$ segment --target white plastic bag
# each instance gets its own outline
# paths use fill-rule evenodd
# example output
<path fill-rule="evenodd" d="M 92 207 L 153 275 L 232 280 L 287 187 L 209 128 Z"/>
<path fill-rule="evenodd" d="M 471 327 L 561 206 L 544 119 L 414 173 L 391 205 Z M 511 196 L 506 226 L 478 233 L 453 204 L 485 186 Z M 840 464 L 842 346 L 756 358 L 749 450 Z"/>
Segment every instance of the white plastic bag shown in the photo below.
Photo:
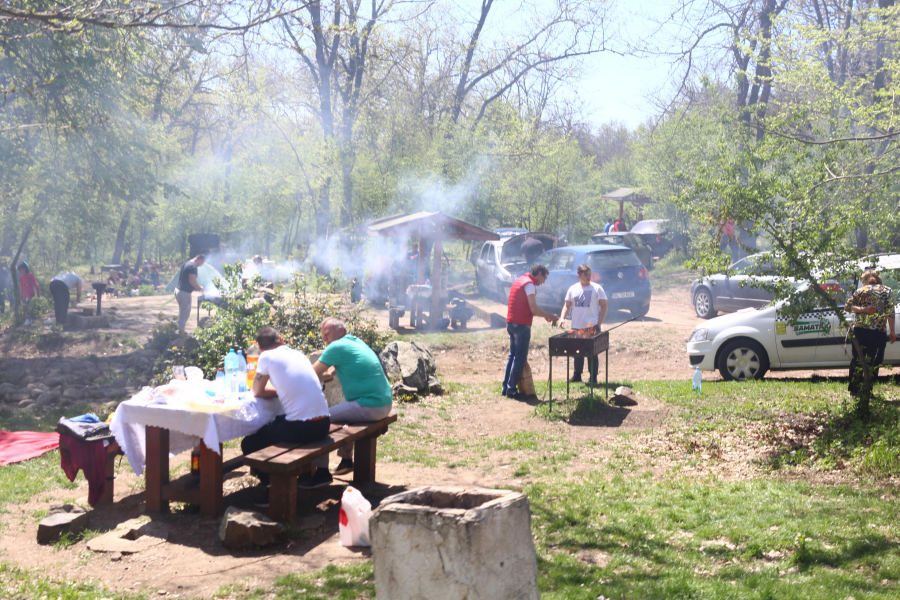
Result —
<path fill-rule="evenodd" d="M 340 526 L 340 545 L 345 547 L 356 546 L 371 546 L 369 535 L 369 520 L 372 514 L 371 505 L 357 489 L 348 486 L 343 493 L 341 503 L 339 520 Z"/>

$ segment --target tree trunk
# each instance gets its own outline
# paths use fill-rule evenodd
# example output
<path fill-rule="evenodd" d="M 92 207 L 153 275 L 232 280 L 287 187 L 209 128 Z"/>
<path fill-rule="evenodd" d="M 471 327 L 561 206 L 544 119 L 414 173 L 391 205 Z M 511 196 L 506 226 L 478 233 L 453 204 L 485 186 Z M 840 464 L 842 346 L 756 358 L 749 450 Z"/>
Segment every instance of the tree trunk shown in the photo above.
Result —
<path fill-rule="evenodd" d="M 126 234 L 130 221 L 131 209 L 129 206 L 126 210 L 120 222 L 117 234 L 114 251 L 112 258 L 112 264 L 120 264 L 125 247 L 125 242 Z"/>
<path fill-rule="evenodd" d="M 146 238 L 146 225 L 142 223 L 140 229 L 138 250 L 135 261 L 135 268 L 139 270 L 143 261 L 145 244 Z"/>
<path fill-rule="evenodd" d="M 4 214 L 5 223 L 2 234 L 2 245 L 0 245 L 0 256 L 8 256 L 16 241 L 16 235 L 15 228 L 16 220 L 14 217 L 18 211 L 19 206 L 19 202 L 15 201 Z"/>

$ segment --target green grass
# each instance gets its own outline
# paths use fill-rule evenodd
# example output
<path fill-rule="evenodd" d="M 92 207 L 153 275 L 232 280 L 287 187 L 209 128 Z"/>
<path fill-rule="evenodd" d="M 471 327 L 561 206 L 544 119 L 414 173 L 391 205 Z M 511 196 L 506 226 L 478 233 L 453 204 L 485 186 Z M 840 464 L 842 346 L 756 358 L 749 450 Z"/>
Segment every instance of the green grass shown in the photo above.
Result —
<path fill-rule="evenodd" d="M 26 570 L 8 562 L 1 562 L 0 567 L 0 597 L 18 600 L 97 600 L 113 598 L 124 600 L 146 600 L 147 594 L 124 594 L 120 592 L 113 592 L 101 584 L 95 581 L 79 582 L 62 581 L 45 576 L 35 571 Z"/>
<path fill-rule="evenodd" d="M 531 502 L 539 559 L 540 585 L 544 599 L 642 598 L 647 600 L 677 598 L 803 599 L 897 598 L 900 575 L 900 546 L 894 525 L 898 515 L 897 503 L 881 500 L 886 490 L 815 486 L 799 483 L 757 480 L 731 483 L 679 481 L 654 481 L 647 477 L 631 477 L 599 473 L 576 482 L 553 481 L 534 484 L 525 489 Z"/>
<path fill-rule="evenodd" d="M 34 495 L 54 489 L 74 489 L 84 475 L 79 475 L 75 482 L 69 482 L 60 466 L 60 460 L 58 451 L 51 451 L 37 458 L 22 462 L 0 467 L 0 512 L 4 512 L 7 503 L 25 503 Z"/>

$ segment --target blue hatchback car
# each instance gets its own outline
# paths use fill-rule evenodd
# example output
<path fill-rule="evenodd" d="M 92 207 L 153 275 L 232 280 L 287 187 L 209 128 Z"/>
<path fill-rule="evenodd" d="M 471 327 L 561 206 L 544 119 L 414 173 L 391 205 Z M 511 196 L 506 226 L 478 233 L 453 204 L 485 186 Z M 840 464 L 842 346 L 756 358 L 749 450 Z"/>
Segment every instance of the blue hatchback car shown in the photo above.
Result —
<path fill-rule="evenodd" d="M 577 271 L 578 265 L 585 264 L 591 268 L 593 281 L 601 285 L 608 299 L 610 310 L 627 310 L 634 316 L 644 315 L 649 311 L 651 296 L 649 273 L 632 249 L 619 246 L 582 245 L 553 249 L 539 256 L 532 264 L 543 264 L 548 268 L 549 274 L 545 283 L 537 288 L 536 301 L 540 306 L 550 308 L 558 312 L 564 306 L 567 289 L 578 282 Z"/>

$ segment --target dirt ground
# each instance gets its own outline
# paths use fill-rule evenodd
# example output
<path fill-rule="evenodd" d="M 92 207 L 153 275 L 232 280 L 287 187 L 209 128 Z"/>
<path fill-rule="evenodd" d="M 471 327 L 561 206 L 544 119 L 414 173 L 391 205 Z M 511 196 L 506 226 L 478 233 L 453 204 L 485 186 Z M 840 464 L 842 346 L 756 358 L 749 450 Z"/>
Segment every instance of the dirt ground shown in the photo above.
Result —
<path fill-rule="evenodd" d="M 74 501 L 87 506 L 87 485 L 80 477 L 77 489 L 40 494 L 25 505 L 10 505 L 1 517 L 0 559 L 11 559 L 22 566 L 67 579 L 100 579 L 114 591 L 141 591 L 160 596 L 209 598 L 224 585 L 235 584 L 250 588 L 267 587 L 285 573 L 315 571 L 332 562 L 364 561 L 370 553 L 338 546 L 338 503 L 344 485 L 299 493 L 301 506 L 287 543 L 275 547 L 245 552 L 227 551 L 218 540 L 220 519 L 204 519 L 175 504 L 171 513 L 151 517 L 166 539 L 135 554 L 91 553 L 83 540 L 63 550 L 35 544 L 37 523 L 50 505 Z M 578 456 L 565 468 L 574 476 L 601 460 L 618 432 L 646 433 L 661 425 L 671 410 L 655 400 L 640 396 L 634 401 L 607 407 L 589 423 L 552 422 L 533 417 L 534 404 L 502 398 L 484 385 L 481 392 L 451 401 L 437 396 L 398 407 L 404 427 L 386 435 L 414 434 L 379 454 L 378 483 L 362 490 L 374 504 L 388 495 L 413 487 L 430 484 L 522 487 L 524 477 L 515 470 L 519 451 L 490 443 L 520 431 L 562 447 L 578 449 Z M 692 374 L 684 353 L 684 344 L 697 321 L 684 286 L 655 294 L 648 316 L 623 325 L 612 332 L 608 374 L 611 382 L 648 379 L 688 379 Z M 508 339 L 504 329 L 490 329 L 487 322 L 475 318 L 465 330 L 416 335 L 434 351 L 441 381 L 468 384 L 500 384 L 505 364 Z M 116 482 L 115 505 L 92 511 L 90 528 L 101 532 L 132 519 L 152 520 L 143 513 L 143 478 L 134 476 L 123 459 Z M 115 307 L 114 331 L 145 339 L 160 312 L 173 316 L 178 309 L 169 296 L 117 299 L 104 306 Z M 255 479 L 244 468 L 225 476 L 225 505 L 253 509 Z M 530 361 L 536 381 L 549 376 L 546 338 L 556 332 L 543 322 L 535 326 Z M 463 449 L 457 463 L 426 458 L 448 452 L 439 442 L 451 438 Z M 505 307 L 489 300 L 471 299 L 482 310 L 505 315 Z M 565 360 L 554 359 L 554 381 L 564 380 Z M 172 460 L 176 475 L 187 471 L 186 454 Z M 65 353 L 96 351 L 87 343 L 68 346 Z M 628 320 L 629 314 L 611 314 L 606 322 L 611 326 Z M 387 328 L 387 311 L 373 311 L 383 326 Z M 225 459 L 237 455 L 236 444 L 228 444 Z M 413 330 L 399 331 L 400 338 L 412 338 Z M 813 374 L 790 372 L 791 378 Z"/>

